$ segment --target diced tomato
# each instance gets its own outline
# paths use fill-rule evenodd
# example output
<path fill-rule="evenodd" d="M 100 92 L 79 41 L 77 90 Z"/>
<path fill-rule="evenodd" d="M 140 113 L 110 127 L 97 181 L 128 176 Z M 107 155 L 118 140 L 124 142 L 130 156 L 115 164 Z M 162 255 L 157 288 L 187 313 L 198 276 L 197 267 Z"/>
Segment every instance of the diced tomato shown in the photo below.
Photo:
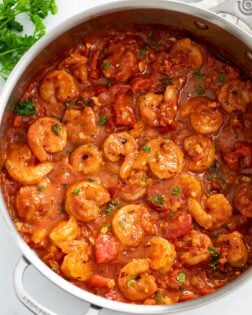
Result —
<path fill-rule="evenodd" d="M 114 287 L 115 285 L 115 283 L 113 279 L 102 277 L 104 276 L 96 275 L 92 275 L 91 278 L 88 279 L 87 284 L 90 288 L 108 289 L 110 289 Z"/>
<path fill-rule="evenodd" d="M 163 229 L 164 237 L 168 239 L 174 240 L 179 237 L 186 235 L 192 228 L 192 218 L 190 214 L 185 213 L 180 215 L 174 219 L 169 220 L 164 226 Z"/>
<path fill-rule="evenodd" d="M 101 51 L 98 50 L 94 52 L 91 56 L 90 65 L 91 71 L 90 76 L 91 78 L 96 80 L 99 79 L 99 72 L 98 65 L 101 54 Z"/>
<path fill-rule="evenodd" d="M 128 95 L 119 94 L 116 98 L 114 104 L 113 102 L 112 107 L 115 113 L 115 125 L 118 126 L 133 126 L 136 121 L 135 113 L 134 112 L 133 107 L 133 103 L 132 98 Z"/>
<path fill-rule="evenodd" d="M 95 244 L 95 253 L 96 263 L 100 264 L 107 263 L 108 263 L 116 259 L 119 253 L 119 249 L 120 247 L 119 243 L 115 237 L 111 234 L 100 234 L 97 238 Z"/>

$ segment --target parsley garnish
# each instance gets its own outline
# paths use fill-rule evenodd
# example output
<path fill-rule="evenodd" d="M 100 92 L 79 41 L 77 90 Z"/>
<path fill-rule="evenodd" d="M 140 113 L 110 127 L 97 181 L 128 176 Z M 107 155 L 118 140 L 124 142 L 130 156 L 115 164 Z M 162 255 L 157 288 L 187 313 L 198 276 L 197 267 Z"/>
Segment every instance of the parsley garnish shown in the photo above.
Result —
<path fill-rule="evenodd" d="M 109 69 L 109 68 L 111 64 L 111 62 L 109 61 L 107 61 L 103 63 L 103 68 L 105 69 Z"/>
<path fill-rule="evenodd" d="M 200 95 L 204 95 L 205 93 L 205 89 L 201 86 L 200 85 L 197 89 L 197 94 Z"/>
<path fill-rule="evenodd" d="M 57 123 L 58 124 L 53 125 L 52 127 L 52 131 L 57 135 L 59 135 L 61 130 L 61 125 Z"/>
<path fill-rule="evenodd" d="M 72 194 L 76 196 L 79 194 L 80 190 L 80 188 L 77 188 L 73 190 Z"/>
<path fill-rule="evenodd" d="M 144 145 L 142 149 L 147 153 L 150 153 L 150 149 L 151 151 L 150 146 L 146 145 L 145 145 Z"/>
<path fill-rule="evenodd" d="M 98 123 L 99 127 L 103 127 L 106 123 L 107 121 L 107 117 L 105 116 L 101 116 Z"/>
<path fill-rule="evenodd" d="M 95 180 L 91 178 L 88 178 L 88 182 L 94 182 Z"/>
<path fill-rule="evenodd" d="M 154 202 L 157 206 L 162 207 L 164 202 L 164 199 L 162 195 L 158 195 L 154 196 L 151 196 L 147 198 L 148 200 Z"/>
<path fill-rule="evenodd" d="M 39 192 L 43 192 L 45 190 L 45 186 L 39 186 L 38 189 Z"/>
<path fill-rule="evenodd" d="M 46 29 L 43 20 L 49 13 L 55 14 L 57 11 L 55 0 L 3 0 L 0 5 L 0 63 L 1 65 L 0 74 L 3 78 L 7 78 L 8 75 L 25 52 L 39 39 L 44 35 Z M 23 25 L 15 19 L 21 14 L 25 14 L 30 20 L 34 27 L 32 35 L 22 34 L 23 29 Z"/>
<path fill-rule="evenodd" d="M 117 200 L 113 200 L 109 202 L 105 209 L 105 211 L 106 215 L 110 215 L 113 211 L 119 207 L 119 204 Z"/>
<path fill-rule="evenodd" d="M 162 86 L 165 87 L 173 84 L 173 80 L 171 78 L 167 77 L 165 79 L 164 77 L 161 81 Z"/>
<path fill-rule="evenodd" d="M 218 253 L 214 247 L 208 247 L 208 250 L 212 257 L 216 259 L 219 259 L 220 258 L 220 254 Z"/>
<path fill-rule="evenodd" d="M 218 78 L 218 82 L 220 83 L 224 83 L 226 79 L 224 74 L 220 74 Z"/>
<path fill-rule="evenodd" d="M 180 187 L 176 186 L 171 190 L 171 194 L 174 195 L 178 195 L 182 192 L 181 191 Z"/>
<path fill-rule="evenodd" d="M 196 71 L 192 73 L 195 78 L 199 80 L 202 78 L 202 73 L 200 71 Z"/>
<path fill-rule="evenodd" d="M 182 272 L 180 272 L 176 277 L 176 279 L 181 287 L 182 286 L 183 286 L 184 283 L 186 278 L 185 274 Z"/>
<path fill-rule="evenodd" d="M 158 290 L 155 296 L 155 299 L 159 302 L 161 302 L 163 298 L 163 296 L 161 292 L 159 291 Z"/>
<path fill-rule="evenodd" d="M 14 112 L 19 115 L 22 116 L 28 116 L 36 114 L 36 109 L 33 104 L 31 100 L 26 100 L 20 103 L 14 108 Z M 0 40 L 0 46 L 1 44 L 1 38 Z"/>
<path fill-rule="evenodd" d="M 152 33 L 148 36 L 148 40 L 153 42 L 157 42 L 157 40 L 154 34 Z"/>

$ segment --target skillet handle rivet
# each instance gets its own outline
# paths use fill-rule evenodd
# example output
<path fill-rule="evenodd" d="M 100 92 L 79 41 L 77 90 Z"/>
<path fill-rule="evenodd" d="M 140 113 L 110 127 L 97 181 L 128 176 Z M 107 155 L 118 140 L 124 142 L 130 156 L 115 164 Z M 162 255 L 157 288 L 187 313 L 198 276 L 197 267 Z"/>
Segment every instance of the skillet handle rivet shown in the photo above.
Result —
<path fill-rule="evenodd" d="M 209 26 L 206 24 L 202 22 L 197 20 L 197 21 L 194 22 L 194 24 L 198 29 L 203 30 L 208 30 Z"/>

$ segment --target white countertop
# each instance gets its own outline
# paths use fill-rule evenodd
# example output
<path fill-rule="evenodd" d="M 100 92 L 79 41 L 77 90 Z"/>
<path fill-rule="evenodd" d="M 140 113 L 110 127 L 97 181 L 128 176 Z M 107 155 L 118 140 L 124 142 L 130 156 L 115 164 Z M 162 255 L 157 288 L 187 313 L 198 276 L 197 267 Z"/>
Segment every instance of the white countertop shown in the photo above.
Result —
<path fill-rule="evenodd" d="M 13 241 L 10 237 L 4 222 L 0 222 L 0 302 L 1 300 L 0 311 L 0 315 L 31 315 L 32 313 L 23 306 L 16 298 L 12 284 L 13 274 L 14 267 L 21 256 L 21 254 Z M 40 302 L 60 315 L 75 315 L 84 314 L 88 307 L 88 304 L 75 298 L 61 290 L 51 283 L 32 267 L 29 268 L 24 278 L 24 283 L 27 290 L 33 296 Z M 191 311 L 184 312 L 178 314 L 189 315 L 211 315 L 215 314 L 242 315 L 250 315 L 252 311 L 252 300 L 251 296 L 252 288 L 252 278 L 249 281 L 237 290 L 218 301 Z M 46 19 L 46 24 L 48 30 L 70 16 L 96 4 L 106 3 L 106 0 L 90 0 L 88 4 L 86 0 L 57 0 L 59 11 L 56 16 L 51 16 Z M 203 0 L 202 5 L 205 9 L 209 7 L 209 1 L 212 4 L 222 0 Z M 102 310 L 101 315 L 115 314 L 119 315 L 119 313 L 106 310 Z"/>

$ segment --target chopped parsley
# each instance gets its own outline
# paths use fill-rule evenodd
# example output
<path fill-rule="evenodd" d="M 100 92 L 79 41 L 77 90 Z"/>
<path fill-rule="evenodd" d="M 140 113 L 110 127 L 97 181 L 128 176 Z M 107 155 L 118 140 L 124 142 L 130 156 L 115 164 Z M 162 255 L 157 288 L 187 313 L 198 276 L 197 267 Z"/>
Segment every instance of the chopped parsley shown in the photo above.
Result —
<path fill-rule="evenodd" d="M 61 125 L 57 123 L 58 124 L 53 125 L 52 127 L 52 131 L 57 135 L 59 135 L 61 131 Z"/>
<path fill-rule="evenodd" d="M 141 50 L 140 48 L 139 54 L 141 57 L 145 57 L 146 53 L 146 48 L 142 48 Z"/>
<path fill-rule="evenodd" d="M 73 195 L 77 196 L 79 194 L 80 190 L 80 188 L 75 188 L 77 189 L 74 189 L 72 193 L 73 193 Z"/>
<path fill-rule="evenodd" d="M 197 89 L 197 95 L 204 95 L 205 93 L 205 89 L 201 86 L 200 85 Z"/>
<path fill-rule="evenodd" d="M 166 77 L 162 79 L 161 82 L 162 86 L 165 87 L 173 84 L 173 80 L 169 77 Z"/>
<path fill-rule="evenodd" d="M 218 78 L 218 82 L 220 83 L 224 83 L 226 79 L 224 74 L 220 74 Z"/>
<path fill-rule="evenodd" d="M 117 200 L 113 200 L 109 202 L 105 209 L 105 213 L 106 215 L 110 215 L 113 211 L 119 207 L 119 204 Z"/>
<path fill-rule="evenodd" d="M 95 180 L 91 178 L 88 178 L 88 182 L 94 182 Z"/>
<path fill-rule="evenodd" d="M 148 36 L 148 40 L 153 42 L 157 42 L 157 39 L 153 33 L 152 33 Z"/>
<path fill-rule="evenodd" d="M 134 281 L 130 280 L 128 280 L 127 283 L 127 287 L 129 287 L 133 285 Z"/>
<path fill-rule="evenodd" d="M 219 259 L 220 258 L 220 254 L 218 253 L 214 247 L 208 247 L 208 250 L 212 257 L 216 259 Z"/>
<path fill-rule="evenodd" d="M 158 195 L 154 196 L 149 196 L 147 199 L 152 202 L 154 202 L 157 206 L 162 207 L 164 203 L 164 199 L 162 195 Z"/>
<path fill-rule="evenodd" d="M 107 61 L 103 63 L 103 68 L 105 69 L 109 69 L 109 68 L 111 64 L 111 62 L 109 61 Z"/>
<path fill-rule="evenodd" d="M 163 300 L 163 296 L 161 292 L 159 291 L 157 291 L 155 295 L 155 299 L 159 302 L 161 302 Z"/>
<path fill-rule="evenodd" d="M 146 145 L 145 145 L 144 145 L 142 149 L 147 153 L 150 153 L 150 149 L 151 151 L 150 146 Z"/>
<path fill-rule="evenodd" d="M 39 192 L 43 192 L 45 190 L 45 186 L 39 186 L 38 189 Z"/>
<path fill-rule="evenodd" d="M 199 80 L 202 79 L 202 73 L 199 71 L 195 71 L 192 73 L 195 78 Z"/>
<path fill-rule="evenodd" d="M 106 123 L 107 121 L 107 117 L 105 116 L 101 116 L 98 123 L 99 127 L 103 127 Z"/>
<path fill-rule="evenodd" d="M 36 114 L 36 109 L 33 104 L 31 100 L 26 100 L 20 103 L 14 108 L 14 112 L 19 115 L 22 116 L 30 116 Z"/>
<path fill-rule="evenodd" d="M 181 192 L 181 188 L 179 186 L 175 186 L 171 191 L 171 194 L 174 195 L 179 195 Z"/>
<path fill-rule="evenodd" d="M 180 272 L 176 277 L 176 279 L 181 287 L 182 285 L 183 287 L 186 278 L 185 274 L 182 272 Z"/>

